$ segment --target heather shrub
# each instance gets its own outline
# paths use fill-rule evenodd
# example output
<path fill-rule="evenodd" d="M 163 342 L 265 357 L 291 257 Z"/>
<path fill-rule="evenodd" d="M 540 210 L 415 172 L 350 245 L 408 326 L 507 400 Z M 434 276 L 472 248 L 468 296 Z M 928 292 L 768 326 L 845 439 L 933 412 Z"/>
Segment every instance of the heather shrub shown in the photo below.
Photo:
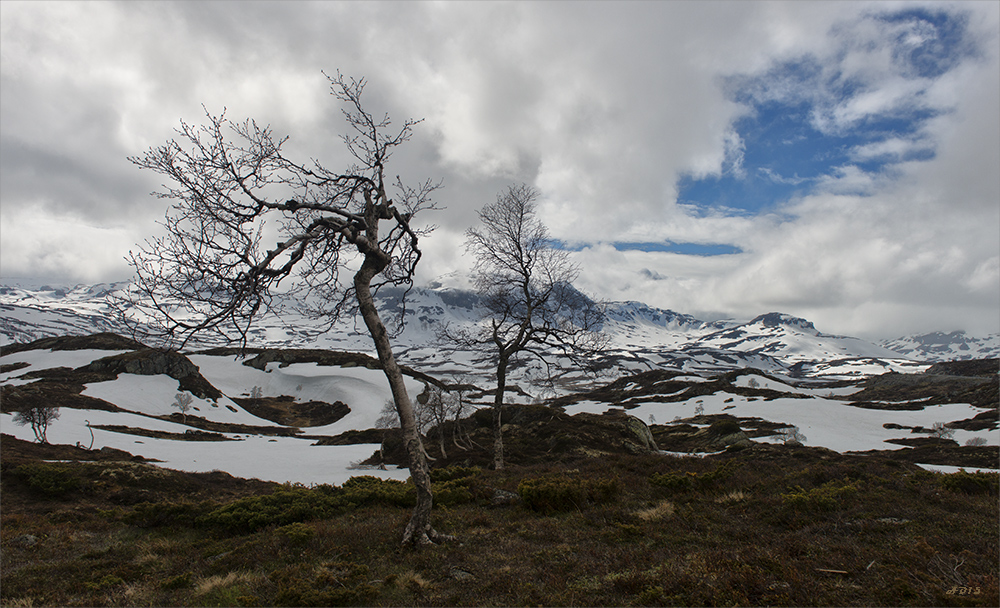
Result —
<path fill-rule="evenodd" d="M 315 536 L 315 530 L 301 522 L 297 522 L 277 528 L 276 532 L 288 539 L 289 542 L 296 545 L 304 544 Z"/>
<path fill-rule="evenodd" d="M 851 482 L 845 479 L 841 482 L 831 481 L 819 487 L 807 490 L 797 486 L 791 491 L 782 495 L 783 502 L 800 510 L 812 511 L 816 510 L 825 511 L 831 511 L 836 509 L 857 493 L 858 489 L 856 482 Z"/>
<path fill-rule="evenodd" d="M 544 513 L 575 510 L 581 510 L 589 504 L 610 503 L 617 495 L 619 489 L 617 481 L 612 479 L 589 479 L 569 477 L 558 475 L 546 475 L 541 477 L 522 480 L 518 486 L 518 493 L 526 506 L 530 509 Z"/>
<path fill-rule="evenodd" d="M 271 525 L 285 525 L 330 517 L 342 509 L 343 502 L 338 495 L 328 491 L 291 486 L 282 488 L 271 494 L 242 498 L 217 508 L 198 519 L 199 524 L 222 527 L 235 532 L 252 532 Z"/>
<path fill-rule="evenodd" d="M 70 492 L 80 487 L 81 483 L 80 479 L 74 475 L 69 467 L 53 463 L 33 463 L 19 466 L 13 470 L 13 474 L 23 480 L 31 489 L 44 495 L 49 498 L 63 497 Z"/>
<path fill-rule="evenodd" d="M 953 492 L 959 492 L 967 494 L 998 494 L 998 480 L 1000 480 L 1000 474 L 985 472 L 968 472 L 960 469 L 957 473 L 942 475 L 940 481 L 942 487 Z"/>
<path fill-rule="evenodd" d="M 458 479 L 450 481 L 432 483 L 432 488 L 435 505 L 452 506 L 467 503 L 473 501 L 473 495 L 468 486 L 468 479 Z"/>
<path fill-rule="evenodd" d="M 152 527 L 168 525 L 184 525 L 193 526 L 204 516 L 215 509 L 218 505 L 205 501 L 200 503 L 165 501 L 161 502 L 145 502 L 134 505 L 123 517 L 124 522 L 142 527 Z"/>
<path fill-rule="evenodd" d="M 723 436 L 738 433 L 741 431 L 741 427 L 737 421 L 732 419 L 723 419 L 712 423 L 709 428 L 709 433 L 715 435 Z"/>
<path fill-rule="evenodd" d="M 654 473 L 650 478 L 650 483 L 654 485 L 662 487 L 675 491 L 682 491 L 690 489 L 694 486 L 697 474 L 693 472 L 688 472 L 684 473 Z"/>
<path fill-rule="evenodd" d="M 666 488 L 673 491 L 683 491 L 692 489 L 705 490 L 712 488 L 719 482 L 732 476 L 736 468 L 735 461 L 731 460 L 723 463 L 711 471 L 699 474 L 693 472 L 675 473 L 655 473 L 648 478 L 652 485 Z"/>
<path fill-rule="evenodd" d="M 478 467 L 463 467 L 458 465 L 439 469 L 431 469 L 430 475 L 432 482 L 444 482 L 472 477 L 480 474 L 482 470 Z"/>
<path fill-rule="evenodd" d="M 348 479 L 341 487 L 342 493 L 339 497 L 344 505 L 350 508 L 372 504 L 384 504 L 405 507 L 413 507 L 416 503 L 415 492 L 411 484 L 401 481 L 370 476 L 358 476 Z"/>

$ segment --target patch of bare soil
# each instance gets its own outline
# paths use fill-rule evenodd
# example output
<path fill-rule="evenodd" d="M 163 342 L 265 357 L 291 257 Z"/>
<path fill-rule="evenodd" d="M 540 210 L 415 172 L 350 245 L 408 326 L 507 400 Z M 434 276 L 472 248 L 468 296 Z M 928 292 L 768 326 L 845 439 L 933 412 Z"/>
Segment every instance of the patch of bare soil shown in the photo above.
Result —
<path fill-rule="evenodd" d="M 285 395 L 277 397 L 245 398 L 233 398 L 231 399 L 250 413 L 256 416 L 284 426 L 305 427 L 314 427 L 332 424 L 343 418 L 351 411 L 349 406 L 341 401 L 337 401 L 332 404 L 318 401 L 300 402 L 295 402 L 294 397 Z"/>
<path fill-rule="evenodd" d="M 153 438 L 164 439 L 188 441 L 229 441 L 234 440 L 219 433 L 202 431 L 203 430 L 190 430 L 183 433 L 178 433 L 154 430 L 118 425 L 93 425 L 93 428 L 119 433 Z"/>

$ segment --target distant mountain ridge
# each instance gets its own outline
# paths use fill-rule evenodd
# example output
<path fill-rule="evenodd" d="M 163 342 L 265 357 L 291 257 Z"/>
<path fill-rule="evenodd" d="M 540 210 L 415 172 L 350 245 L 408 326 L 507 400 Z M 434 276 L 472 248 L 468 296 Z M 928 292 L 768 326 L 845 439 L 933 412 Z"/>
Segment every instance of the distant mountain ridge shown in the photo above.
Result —
<path fill-rule="evenodd" d="M 765 313 L 748 321 L 726 320 L 705 322 L 689 315 L 633 301 L 607 303 L 605 310 L 605 331 L 612 337 L 606 367 L 621 373 L 666 368 L 703 372 L 752 367 L 776 373 L 802 377 L 867 375 L 891 370 L 906 371 L 915 365 L 953 360 L 1000 357 L 1000 335 L 974 337 L 958 332 L 905 337 L 874 344 L 858 338 L 821 334 L 809 320 L 778 312 Z M 63 286 L 26 281 L 0 281 L 0 344 L 26 342 L 49 336 L 87 334 L 108 331 L 123 333 L 108 313 L 105 297 L 111 292 L 128 287 L 127 283 Z M 490 363 L 474 353 L 457 354 L 436 341 L 437 330 L 445 324 L 473 325 L 479 321 L 478 298 L 473 292 L 456 289 L 413 288 L 406 299 L 406 325 L 395 341 L 401 361 L 413 366 L 423 365 L 431 373 L 460 375 L 473 365 L 484 375 Z M 331 332 L 321 333 L 317 322 L 295 315 L 285 319 L 264 319 L 251 333 L 252 346 L 272 348 L 319 348 L 370 352 L 371 342 L 356 319 L 343 320 Z M 380 296 L 380 307 L 387 312 L 400 311 L 402 291 L 386 290 Z M 528 375 L 541 372 L 528 364 L 522 372 Z M 221 346 L 207 341 L 199 346 Z"/>
<path fill-rule="evenodd" d="M 963 330 L 948 333 L 936 332 L 883 341 L 879 344 L 907 357 L 930 361 L 939 361 L 993 358 L 1000 356 L 1000 335 L 996 334 L 983 337 L 968 336 Z"/>

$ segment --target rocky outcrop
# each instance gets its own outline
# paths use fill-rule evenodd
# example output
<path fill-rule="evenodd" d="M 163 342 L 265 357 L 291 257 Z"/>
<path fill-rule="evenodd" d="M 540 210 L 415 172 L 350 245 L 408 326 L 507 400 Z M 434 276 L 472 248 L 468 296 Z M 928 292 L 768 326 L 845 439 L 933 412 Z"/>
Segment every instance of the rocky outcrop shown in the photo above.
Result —
<path fill-rule="evenodd" d="M 703 423 L 711 419 L 709 427 L 700 428 L 691 424 L 684 423 L 660 426 L 656 427 L 660 445 L 667 451 L 690 452 L 716 452 L 724 450 L 734 450 L 743 449 L 754 445 L 748 434 L 741 428 L 740 423 L 736 418 L 725 415 L 720 416 L 698 417 Z"/>
<path fill-rule="evenodd" d="M 125 373 L 141 375 L 166 375 L 179 381 L 181 390 L 187 391 L 200 398 L 216 400 L 223 396 L 221 392 L 213 386 L 201 375 L 198 367 L 182 354 L 172 351 L 145 348 L 136 351 L 99 359 L 77 370 L 114 375 Z"/>
<path fill-rule="evenodd" d="M 611 410 L 601 415 L 579 414 L 583 419 L 605 427 L 607 431 L 607 438 L 618 444 L 626 451 L 635 454 L 651 453 L 659 451 L 654 438 L 648 426 L 640 419 L 620 411 Z"/>

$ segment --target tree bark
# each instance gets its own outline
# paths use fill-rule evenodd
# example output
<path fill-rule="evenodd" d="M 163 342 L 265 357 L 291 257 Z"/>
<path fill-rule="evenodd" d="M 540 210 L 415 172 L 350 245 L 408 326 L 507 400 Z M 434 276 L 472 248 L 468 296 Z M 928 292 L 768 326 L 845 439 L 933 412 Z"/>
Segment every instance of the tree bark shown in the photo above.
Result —
<path fill-rule="evenodd" d="M 403 376 L 392 352 L 388 334 L 375 306 L 370 287 L 371 280 L 378 272 L 376 265 L 367 258 L 354 278 L 354 283 L 361 314 L 373 339 L 379 359 L 390 387 L 399 417 L 404 445 L 408 455 L 410 473 L 416 488 L 417 502 L 410 520 L 404 532 L 402 544 L 412 544 L 417 545 L 430 544 L 451 538 L 437 533 L 431 525 L 430 518 L 433 502 L 428 464 L 417 426 L 413 408 L 405 387 Z"/>
<path fill-rule="evenodd" d="M 494 465 L 494 470 L 500 470 L 504 468 L 504 449 L 502 431 L 502 411 L 506 380 L 506 371 L 508 360 L 501 355 L 498 363 L 497 376 L 497 388 L 494 403 L 494 443 L 493 447 Z"/>

